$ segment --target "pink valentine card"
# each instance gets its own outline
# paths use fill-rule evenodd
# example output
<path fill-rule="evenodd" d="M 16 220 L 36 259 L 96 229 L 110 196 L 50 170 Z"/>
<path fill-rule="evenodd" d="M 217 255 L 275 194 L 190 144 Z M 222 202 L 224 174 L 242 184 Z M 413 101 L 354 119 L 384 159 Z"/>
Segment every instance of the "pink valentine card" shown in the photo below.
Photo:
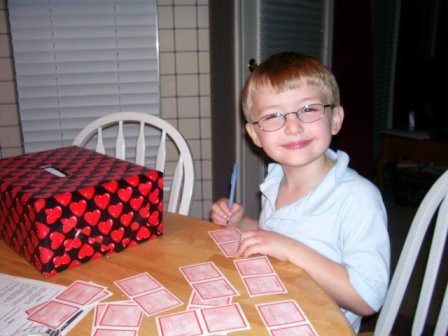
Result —
<path fill-rule="evenodd" d="M 229 305 L 216 307 L 206 308 L 201 309 L 200 311 L 208 332 L 212 334 L 224 332 L 231 332 L 250 329 L 250 326 L 243 311 L 238 303 L 234 303 Z"/>
<path fill-rule="evenodd" d="M 193 283 L 191 285 L 193 288 L 203 300 L 209 300 L 216 299 L 233 296 L 238 296 L 239 294 L 236 289 L 232 286 L 226 278 L 221 278 L 219 279 L 201 282 Z"/>
<path fill-rule="evenodd" d="M 152 276 L 145 272 L 143 273 L 120 280 L 114 282 L 127 296 L 131 298 L 138 295 L 155 290 L 155 289 L 162 288 L 162 285 L 156 280 Z"/>
<path fill-rule="evenodd" d="M 188 282 L 192 283 L 200 281 L 215 279 L 223 277 L 223 276 L 219 270 L 213 262 L 204 262 L 206 263 L 195 264 L 187 266 L 180 267 L 179 269 L 184 276 Z"/>
<path fill-rule="evenodd" d="M 53 329 L 58 329 L 66 322 L 76 314 L 80 312 L 80 308 L 75 306 L 52 300 L 53 301 L 49 301 L 28 316 L 28 320 L 36 322 L 47 326 Z"/>
<path fill-rule="evenodd" d="M 247 277 L 243 277 L 243 282 L 250 296 L 268 295 L 273 294 L 287 293 L 287 291 L 283 284 L 275 273 L 271 275 L 267 275 Z"/>
<path fill-rule="evenodd" d="M 271 274 L 275 272 L 269 260 L 266 256 L 261 256 L 245 259 L 234 260 L 235 265 L 241 276 L 257 275 L 266 274 Z"/>
<path fill-rule="evenodd" d="M 148 316 L 156 314 L 179 306 L 184 303 L 181 301 L 165 288 L 161 288 L 161 289 L 148 293 L 132 298 L 140 307 L 145 313 Z"/>
<path fill-rule="evenodd" d="M 133 328 L 137 328 L 139 327 L 143 317 L 143 313 L 139 306 L 133 303 L 112 303 L 105 305 L 104 311 L 102 311 L 102 314 L 98 324 L 99 327 L 112 327 Z"/>
<path fill-rule="evenodd" d="M 217 244 L 234 241 L 239 241 L 241 237 L 241 231 L 237 228 L 229 228 L 225 229 L 213 230 L 208 232 L 209 234 L 215 242 Z"/>
<path fill-rule="evenodd" d="M 159 335 L 166 336 L 176 336 L 180 335 L 185 336 L 195 336 L 204 335 L 204 332 L 196 310 L 189 311 L 162 316 L 156 318 L 156 322 L 158 330 Z"/>
<path fill-rule="evenodd" d="M 92 334 L 94 336 L 136 336 L 138 335 L 138 331 L 136 330 L 122 330 L 108 329 L 96 328 Z"/>
<path fill-rule="evenodd" d="M 275 329 L 270 330 L 271 335 L 274 336 L 289 336 L 293 335 L 298 336 L 316 336 L 318 335 L 315 331 L 310 324 L 306 324 L 302 325 L 299 325 L 281 328 Z"/>
<path fill-rule="evenodd" d="M 312 336 L 316 336 L 317 334 L 310 322 L 295 300 L 290 299 L 290 300 L 279 301 L 267 303 L 259 304 L 256 305 L 257 310 L 263 322 L 271 335 L 284 336 L 295 335 Z"/>
<path fill-rule="evenodd" d="M 86 282 L 78 280 L 74 282 L 65 290 L 58 295 L 57 295 L 55 299 L 66 302 L 74 304 L 81 306 L 84 306 L 94 301 L 99 297 L 102 298 L 103 296 L 103 291 L 106 291 L 105 287 L 95 284 L 91 282 Z"/>

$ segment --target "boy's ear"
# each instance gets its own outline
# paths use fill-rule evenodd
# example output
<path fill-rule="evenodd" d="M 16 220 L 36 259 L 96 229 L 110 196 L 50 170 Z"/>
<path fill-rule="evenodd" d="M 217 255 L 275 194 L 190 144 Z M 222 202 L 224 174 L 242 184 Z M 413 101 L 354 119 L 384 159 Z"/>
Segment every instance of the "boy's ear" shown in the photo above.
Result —
<path fill-rule="evenodd" d="M 332 115 L 332 124 L 331 128 L 332 132 L 332 135 L 334 135 L 338 134 L 342 126 L 343 121 L 344 117 L 344 112 L 343 107 L 339 105 L 338 107 L 333 108 Z"/>
<path fill-rule="evenodd" d="M 262 147 L 260 140 L 257 133 L 255 129 L 256 126 L 255 125 L 250 123 L 246 123 L 245 128 L 255 145 L 259 147 Z"/>

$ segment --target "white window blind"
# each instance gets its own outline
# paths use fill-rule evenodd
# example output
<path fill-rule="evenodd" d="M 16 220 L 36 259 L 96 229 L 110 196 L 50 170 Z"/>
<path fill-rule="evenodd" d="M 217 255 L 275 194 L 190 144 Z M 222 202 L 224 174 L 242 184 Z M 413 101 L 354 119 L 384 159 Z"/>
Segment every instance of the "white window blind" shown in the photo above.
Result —
<path fill-rule="evenodd" d="M 160 102 L 157 28 L 157 9 L 156 0 L 9 0 L 8 4 L 21 122 L 25 152 L 32 152 L 70 145 L 81 129 L 90 122 L 100 116 L 121 111 L 139 111 L 159 116 Z"/>
<path fill-rule="evenodd" d="M 260 5 L 260 55 L 262 60 L 266 59 L 276 53 L 284 51 L 293 51 L 310 55 L 315 57 L 329 65 L 330 35 L 332 20 L 332 0 L 261 0 Z"/>

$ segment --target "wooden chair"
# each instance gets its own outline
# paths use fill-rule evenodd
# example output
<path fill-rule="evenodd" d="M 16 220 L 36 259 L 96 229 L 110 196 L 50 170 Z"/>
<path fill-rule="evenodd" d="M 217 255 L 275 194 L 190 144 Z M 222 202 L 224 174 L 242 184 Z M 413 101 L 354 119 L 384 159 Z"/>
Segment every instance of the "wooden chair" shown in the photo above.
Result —
<path fill-rule="evenodd" d="M 428 258 L 415 314 L 413 318 L 412 329 L 412 335 L 421 335 L 424 329 L 434 290 L 440 266 L 446 267 L 446 261 L 442 261 L 447 235 L 448 225 L 448 171 L 445 171 L 432 186 L 425 196 L 417 210 L 406 239 L 390 284 L 386 299 L 375 326 L 374 335 L 382 336 L 390 335 L 419 253 L 429 226 L 435 219 L 435 225 Z M 434 336 L 446 336 L 448 331 L 448 288 L 445 283 L 445 292 L 435 327 Z M 369 333 L 361 333 L 366 336 Z"/>
<path fill-rule="evenodd" d="M 93 121 L 82 130 L 74 140 L 72 144 L 95 150 L 100 153 L 107 154 L 108 148 L 112 148 L 115 140 L 115 153 L 110 154 L 120 159 L 132 161 L 138 164 L 149 166 L 164 173 L 164 189 L 170 180 L 167 211 L 187 215 L 190 210 L 192 201 L 195 175 L 192 155 L 188 145 L 181 133 L 168 122 L 150 114 L 138 112 L 121 112 L 104 116 Z M 170 171 L 172 177 L 168 175 L 167 163 L 171 164 Z M 171 156 L 176 156 L 178 160 L 168 162 Z M 167 144 L 172 147 L 174 151 L 167 151 Z M 149 161 L 155 161 L 151 166 L 145 163 Z M 159 148 L 150 148 L 157 145 Z M 151 151 L 146 149 L 154 149 Z"/>

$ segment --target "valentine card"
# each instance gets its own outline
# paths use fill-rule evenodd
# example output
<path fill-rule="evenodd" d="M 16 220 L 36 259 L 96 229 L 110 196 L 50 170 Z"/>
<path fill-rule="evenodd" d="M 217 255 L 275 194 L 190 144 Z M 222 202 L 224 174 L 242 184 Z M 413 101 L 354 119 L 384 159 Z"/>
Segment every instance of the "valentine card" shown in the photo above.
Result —
<path fill-rule="evenodd" d="M 166 336 L 190 336 L 205 335 L 201 325 L 198 314 L 196 310 L 189 311 L 162 316 L 156 317 L 156 323 L 159 335 Z"/>
<path fill-rule="evenodd" d="M 206 263 L 195 264 L 187 266 L 180 267 L 179 269 L 183 275 L 184 275 L 188 282 L 192 283 L 200 281 L 222 278 L 223 274 L 219 270 L 216 265 L 212 262 L 204 262 Z"/>
<path fill-rule="evenodd" d="M 241 231 L 237 228 L 225 228 L 227 229 L 223 229 L 213 230 L 208 232 L 209 234 L 215 242 L 217 244 L 234 241 L 239 241 L 241 237 Z"/>
<path fill-rule="evenodd" d="M 247 277 L 242 278 L 242 279 L 247 291 L 252 298 L 252 296 L 267 295 L 276 294 L 287 293 L 287 291 L 280 279 L 275 273 L 271 275 L 267 275 Z"/>
<path fill-rule="evenodd" d="M 82 310 L 78 307 L 53 300 L 47 302 L 38 309 L 34 311 L 28 316 L 28 320 L 30 320 L 44 325 L 49 327 L 53 329 L 58 329 L 67 321 Z"/>
<path fill-rule="evenodd" d="M 138 331 L 134 330 L 119 330 L 107 329 L 97 328 L 99 329 L 95 329 L 92 334 L 94 336 L 136 336 L 138 335 Z"/>
<path fill-rule="evenodd" d="M 213 240 L 221 251 L 226 257 L 233 257 L 238 255 L 238 252 L 241 234 L 240 230 L 236 228 L 228 228 L 226 229 L 221 229 L 217 230 L 209 231 L 209 235 L 211 236 Z"/>
<path fill-rule="evenodd" d="M 207 262 L 180 267 L 179 269 L 193 289 L 199 295 L 202 300 L 207 300 L 218 299 L 226 297 L 239 295 L 236 289 L 229 282 L 213 262 Z"/>
<path fill-rule="evenodd" d="M 220 278 L 220 279 L 201 282 L 193 283 L 191 285 L 193 288 L 203 300 L 221 299 L 226 297 L 237 296 L 240 294 L 237 291 L 230 283 L 226 278 Z"/>
<path fill-rule="evenodd" d="M 256 305 L 257 310 L 262 320 L 266 327 L 272 335 L 303 335 L 305 336 L 318 335 L 296 301 L 292 300 L 285 300 L 283 301 L 279 301 L 267 303 L 259 304 Z"/>
<path fill-rule="evenodd" d="M 242 310 L 238 303 L 234 303 L 229 305 L 216 307 L 204 308 L 199 311 L 201 314 L 203 319 L 206 326 L 207 331 L 212 334 L 226 332 L 232 332 L 250 329 L 250 326 L 245 315 Z"/>
<path fill-rule="evenodd" d="M 148 316 L 156 314 L 179 306 L 184 303 L 180 300 L 165 288 L 162 288 L 155 291 L 132 298 L 140 307 L 145 313 Z"/>
<path fill-rule="evenodd" d="M 98 285 L 91 282 L 86 282 L 78 280 L 71 284 L 68 288 L 54 298 L 61 301 L 62 301 L 80 306 L 85 306 L 89 304 L 97 301 L 102 298 L 107 297 L 108 294 L 106 288 L 103 286 Z"/>
<path fill-rule="evenodd" d="M 208 307 L 228 305 L 232 302 L 232 297 L 226 297 L 215 299 L 208 300 L 204 300 L 194 291 L 192 291 L 187 308 L 187 310 Z"/>
<path fill-rule="evenodd" d="M 266 256 L 260 256 L 258 257 L 254 257 L 246 259 L 240 259 L 234 261 L 235 265 L 241 276 L 257 275 L 266 274 L 271 274 L 275 272 L 269 260 Z"/>
<path fill-rule="evenodd" d="M 133 303 L 107 303 L 100 309 L 97 321 L 98 321 L 97 327 L 101 327 L 110 328 L 110 327 L 119 328 L 139 328 L 141 322 L 143 317 L 143 313 L 139 306 Z"/>
<path fill-rule="evenodd" d="M 116 281 L 113 283 L 118 287 L 129 297 L 133 297 L 162 287 L 162 285 L 150 275 L 146 272 L 120 280 Z"/>
<path fill-rule="evenodd" d="M 286 289 L 282 282 L 276 273 L 267 256 L 259 256 L 261 257 L 256 257 L 245 259 L 234 260 L 235 265 L 250 296 L 254 296 L 274 294 L 287 293 Z"/>
<path fill-rule="evenodd" d="M 308 324 L 304 324 L 306 325 L 301 325 L 293 326 L 282 328 L 274 329 L 270 330 L 270 334 L 273 336 L 293 336 L 291 335 L 298 336 L 316 336 L 318 335 L 313 328 Z"/>

